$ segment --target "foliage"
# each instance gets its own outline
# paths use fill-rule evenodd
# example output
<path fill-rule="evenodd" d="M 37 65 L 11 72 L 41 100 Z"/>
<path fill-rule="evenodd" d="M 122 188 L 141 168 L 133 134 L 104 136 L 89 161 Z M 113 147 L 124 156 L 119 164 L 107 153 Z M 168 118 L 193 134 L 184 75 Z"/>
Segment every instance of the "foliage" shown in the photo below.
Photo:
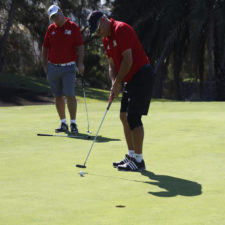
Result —
<path fill-rule="evenodd" d="M 2 0 L 0 4 L 1 19 L 0 26 L 0 72 L 4 65 L 4 72 L 12 72 L 35 76 L 45 76 L 41 66 L 40 57 L 40 51 L 46 29 L 49 23 L 46 13 L 47 8 L 54 2 L 60 5 L 65 15 L 72 19 L 80 26 L 85 43 L 86 49 L 85 60 L 86 68 L 85 75 L 89 85 L 97 87 L 107 88 L 111 85 L 107 77 L 107 62 L 99 40 L 89 38 L 86 18 L 91 9 L 103 9 L 110 15 L 116 19 L 129 23 L 134 27 L 157 74 L 155 86 L 154 96 L 159 98 L 164 97 L 168 98 L 181 99 L 192 98 L 184 92 L 183 87 L 187 83 L 183 80 L 191 79 L 195 80 L 189 84 L 194 86 L 196 99 L 211 100 L 225 100 L 225 1 L 221 0 L 137 0 L 130 1 L 126 0 L 107 0 L 104 6 L 100 6 L 100 0 L 77 0 L 55 1 L 49 0 L 45 1 L 41 0 L 34 1 L 22 0 L 16 1 Z M 13 3 L 16 7 L 12 9 Z"/>
<path fill-rule="evenodd" d="M 225 2 L 221 0 L 193 0 L 189 1 L 185 0 L 165 0 L 139 1 L 115 0 L 113 3 L 113 16 L 118 19 L 123 20 L 129 23 L 135 28 L 144 47 L 151 60 L 152 64 L 156 65 L 157 61 L 160 57 L 160 54 L 165 53 L 157 78 L 157 89 L 163 88 L 163 83 L 168 82 L 169 74 L 172 73 L 173 79 L 172 89 L 169 90 L 170 96 L 174 94 L 175 99 L 182 99 L 181 83 L 183 82 L 184 76 L 192 77 L 194 76 L 196 80 L 200 79 L 198 95 L 204 100 L 205 96 L 206 90 L 210 92 L 211 99 L 225 100 L 225 36 L 224 16 L 225 14 Z M 170 70 L 166 69 L 171 65 Z"/>
<path fill-rule="evenodd" d="M 4 45 L 4 73 L 12 73 L 43 77 L 45 76 L 44 71 L 42 70 L 40 53 L 45 33 L 49 23 L 46 11 L 51 4 L 56 3 L 62 8 L 64 15 L 75 21 L 80 27 L 87 49 L 85 60 L 87 64 L 85 76 L 89 84 L 95 87 L 108 87 L 108 83 L 105 71 L 106 65 L 103 54 L 98 54 L 100 48 L 96 44 L 92 45 L 92 40 L 88 39 L 89 35 L 87 28 L 87 16 L 90 10 L 95 8 L 100 4 L 98 0 L 88 1 L 42 1 L 44 0 L 32 1 L 21 0 L 16 2 L 17 6 L 13 16 L 13 22 L 9 36 L 7 41 Z M 10 1 L 4 1 L 5 4 L 0 4 L 0 11 L 4 13 L 4 18 L 7 18 L 10 7 Z M 0 35 L 0 38 L 4 32 L 4 28 Z M 5 28 L 7 24 L 3 24 Z"/>

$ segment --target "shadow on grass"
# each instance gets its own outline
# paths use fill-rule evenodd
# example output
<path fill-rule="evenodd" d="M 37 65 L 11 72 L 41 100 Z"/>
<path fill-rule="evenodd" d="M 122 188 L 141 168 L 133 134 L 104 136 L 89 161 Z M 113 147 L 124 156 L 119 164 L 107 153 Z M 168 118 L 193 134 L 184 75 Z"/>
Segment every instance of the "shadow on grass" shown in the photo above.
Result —
<path fill-rule="evenodd" d="M 37 78 L 26 76 L 16 75 L 12 74 L 8 75 L 4 75 L 0 74 L 0 106 L 10 106 L 15 105 L 19 106 L 26 105 L 52 104 L 54 103 L 54 98 L 51 91 L 48 83 L 45 78 Z M 110 92 L 107 90 L 103 90 L 86 86 L 85 87 L 85 91 L 86 97 L 90 99 L 94 99 L 102 101 L 108 101 Z M 76 96 L 83 98 L 84 96 L 81 79 L 77 79 L 75 90 Z M 114 100 L 118 101 L 122 98 L 120 97 Z"/>
<path fill-rule="evenodd" d="M 101 90 L 89 88 L 87 87 L 85 87 L 85 94 L 87 98 L 101 100 L 108 100 L 109 96 L 109 92 L 105 92 Z M 76 89 L 76 96 L 84 97 L 83 96 L 83 90 L 81 86 L 77 86 Z"/>
<path fill-rule="evenodd" d="M 66 133 L 60 134 L 50 134 L 42 133 L 38 133 L 37 136 L 46 137 L 52 137 L 69 138 L 80 139 L 93 141 L 95 137 L 96 136 L 92 136 L 84 133 L 73 134 L 73 133 L 64 134 Z M 120 139 L 117 139 L 109 138 L 101 136 L 97 136 L 95 143 L 96 142 L 102 143 L 105 142 L 116 141 L 120 141 Z"/>
<path fill-rule="evenodd" d="M 121 139 L 108 138 L 108 137 L 101 136 L 97 136 L 96 140 L 94 141 L 100 143 L 101 143 L 113 141 L 121 141 Z M 90 135 L 83 133 L 79 133 L 77 134 L 79 138 L 80 136 L 82 140 L 83 138 L 84 140 L 87 139 L 93 141 L 95 137 L 95 135 Z M 68 136 L 70 139 L 73 135 L 74 134 L 68 134 Z"/>
<path fill-rule="evenodd" d="M 110 138 L 101 136 L 99 136 L 96 138 L 96 142 L 100 142 L 99 143 L 103 142 L 116 141 L 121 141 L 121 139 Z M 94 139 L 94 136 L 91 138 Z"/>
<path fill-rule="evenodd" d="M 108 90 L 104 90 L 95 88 L 87 87 L 85 86 L 84 90 L 85 92 L 86 98 L 92 99 L 96 99 L 102 101 L 108 101 L 110 93 L 110 91 Z M 83 99 L 84 95 L 83 89 L 81 84 L 78 84 L 79 82 L 76 85 L 76 89 L 75 87 L 76 92 L 76 96 L 82 97 Z M 121 96 L 119 96 L 113 101 L 119 101 L 121 100 Z"/>
<path fill-rule="evenodd" d="M 14 105 L 18 106 L 27 105 L 46 104 L 54 103 L 54 100 L 51 94 L 41 93 L 34 92 L 34 91 L 21 88 L 1 87 L 0 85 L 0 101 L 2 104 L 3 105 Z"/>
<path fill-rule="evenodd" d="M 194 196 L 201 195 L 202 193 L 202 188 L 201 184 L 198 183 L 193 181 L 183 179 L 170 176 L 166 175 L 157 175 L 152 172 L 148 171 L 145 171 L 141 172 L 142 175 L 147 177 L 152 180 L 156 180 L 153 182 L 149 181 L 144 183 L 146 183 L 157 186 L 160 188 L 165 189 L 165 191 L 155 192 L 148 192 L 148 193 L 158 197 L 174 197 L 178 195 L 187 196 Z"/>
<path fill-rule="evenodd" d="M 140 172 L 141 176 L 142 175 L 147 177 L 152 180 L 155 180 L 155 182 L 148 181 L 136 180 L 120 177 L 116 177 L 99 174 L 89 173 L 87 172 L 84 174 L 98 176 L 112 179 L 112 178 L 120 180 L 127 180 L 125 181 L 144 183 L 157 186 L 160 188 L 164 189 L 164 191 L 154 192 L 147 192 L 150 194 L 159 197 L 174 197 L 179 195 L 184 196 L 197 196 L 202 194 L 202 188 L 201 184 L 198 183 L 193 181 L 183 179 L 170 176 L 166 175 L 156 175 L 152 172 L 145 170 L 147 171 Z M 133 173 L 139 173 L 139 172 L 130 172 Z"/>

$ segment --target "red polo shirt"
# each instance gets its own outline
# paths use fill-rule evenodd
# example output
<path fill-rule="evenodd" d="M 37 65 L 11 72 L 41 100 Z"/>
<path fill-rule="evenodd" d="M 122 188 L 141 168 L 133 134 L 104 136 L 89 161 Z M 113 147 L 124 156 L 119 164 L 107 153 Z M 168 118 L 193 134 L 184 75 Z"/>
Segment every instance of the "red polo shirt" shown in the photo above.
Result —
<path fill-rule="evenodd" d="M 112 58 L 114 62 L 116 69 L 117 72 L 119 72 L 122 59 L 122 54 L 125 50 L 130 49 L 132 50 L 133 63 L 131 68 L 127 75 L 125 77 L 123 81 L 124 82 L 129 82 L 132 78 L 135 73 L 143 66 L 150 63 L 148 58 L 145 53 L 141 44 L 135 32 L 131 26 L 123 22 L 117 21 L 113 20 L 115 19 L 110 19 L 111 21 L 111 34 L 109 37 L 103 38 L 103 44 L 108 58 Z"/>
<path fill-rule="evenodd" d="M 48 49 L 48 60 L 53 63 L 57 64 L 61 63 L 65 63 L 78 60 L 77 59 L 77 47 L 84 44 L 83 43 L 83 42 L 80 30 L 78 26 L 67 18 L 65 24 L 61 27 L 59 27 L 54 23 L 49 26 L 45 35 L 43 46 Z"/>

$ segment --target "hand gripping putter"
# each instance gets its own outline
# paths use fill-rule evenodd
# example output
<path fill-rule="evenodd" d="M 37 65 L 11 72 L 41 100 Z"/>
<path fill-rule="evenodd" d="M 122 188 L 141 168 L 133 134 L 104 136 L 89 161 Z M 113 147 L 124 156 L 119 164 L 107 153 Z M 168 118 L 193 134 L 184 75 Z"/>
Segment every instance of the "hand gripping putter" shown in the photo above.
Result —
<path fill-rule="evenodd" d="M 86 165 L 87 161 L 92 149 L 98 135 L 100 129 L 104 120 L 109 109 L 111 105 L 113 100 L 113 96 L 110 96 L 110 97 L 107 108 L 106 109 L 105 113 L 100 124 L 94 139 L 93 138 L 92 144 L 88 153 L 85 160 L 83 165 L 79 164 L 76 164 L 76 167 L 81 168 L 86 168 Z"/>

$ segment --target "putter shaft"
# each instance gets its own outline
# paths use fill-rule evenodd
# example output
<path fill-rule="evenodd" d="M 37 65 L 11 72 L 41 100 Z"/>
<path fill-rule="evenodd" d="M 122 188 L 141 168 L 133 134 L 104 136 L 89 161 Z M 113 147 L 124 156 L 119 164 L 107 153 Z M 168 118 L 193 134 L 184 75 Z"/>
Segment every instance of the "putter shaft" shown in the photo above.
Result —
<path fill-rule="evenodd" d="M 110 96 L 109 102 L 103 117 L 100 124 L 96 134 L 92 142 L 92 144 L 88 153 L 85 160 L 82 168 L 86 168 L 86 164 L 89 157 L 91 151 L 95 142 L 101 127 L 108 111 L 111 105 L 113 100 L 113 95 L 111 98 Z M 79 167 L 78 165 L 77 167 Z"/>

